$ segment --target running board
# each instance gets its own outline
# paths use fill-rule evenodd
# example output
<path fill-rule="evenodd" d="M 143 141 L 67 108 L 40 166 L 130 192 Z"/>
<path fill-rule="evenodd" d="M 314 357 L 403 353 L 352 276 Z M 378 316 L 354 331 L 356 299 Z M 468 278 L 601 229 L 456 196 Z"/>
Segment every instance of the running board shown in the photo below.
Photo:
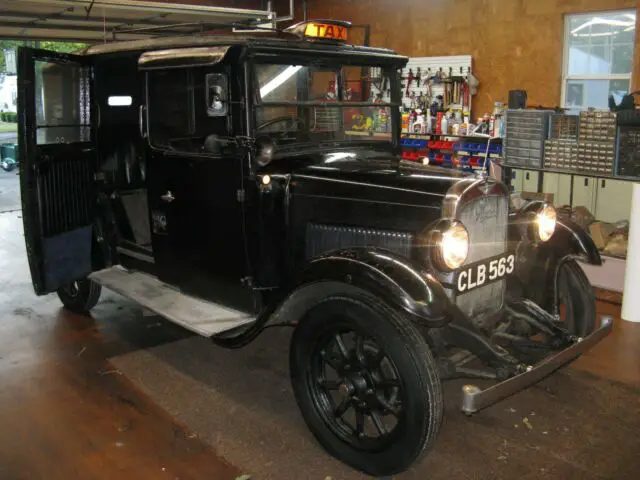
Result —
<path fill-rule="evenodd" d="M 256 318 L 245 313 L 222 306 L 218 304 L 195 298 L 182 293 L 152 276 L 141 272 L 129 271 L 119 267 L 112 267 L 91 273 L 88 277 L 96 283 L 134 301 L 161 316 L 185 328 L 203 336 L 208 337 L 254 322 Z"/>

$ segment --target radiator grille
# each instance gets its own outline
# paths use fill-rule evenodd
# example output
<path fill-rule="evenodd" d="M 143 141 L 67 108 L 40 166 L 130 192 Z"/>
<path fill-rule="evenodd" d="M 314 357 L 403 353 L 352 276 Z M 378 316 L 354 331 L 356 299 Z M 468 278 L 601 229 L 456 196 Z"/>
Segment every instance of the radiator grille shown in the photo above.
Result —
<path fill-rule="evenodd" d="M 86 158 L 76 159 L 58 160 L 41 166 L 38 178 L 38 192 L 41 215 L 42 233 L 45 237 L 55 235 L 88 225 L 92 222 L 92 167 Z"/>
<path fill-rule="evenodd" d="M 310 259 L 330 250 L 361 246 L 371 246 L 384 248 L 410 259 L 413 240 L 413 235 L 410 233 L 366 228 L 309 223 L 307 227 L 306 238 L 306 257 Z"/>
<path fill-rule="evenodd" d="M 473 200 L 462 207 L 458 216 L 469 232 L 470 242 L 470 248 L 468 258 L 464 264 L 468 264 L 506 252 L 507 245 L 507 229 L 509 202 L 508 197 L 492 195 L 494 196 L 483 196 Z M 476 289 L 457 297 L 456 302 L 460 309 L 471 318 L 480 314 L 492 313 L 500 309 L 502 305 L 505 286 L 503 280 Z"/>

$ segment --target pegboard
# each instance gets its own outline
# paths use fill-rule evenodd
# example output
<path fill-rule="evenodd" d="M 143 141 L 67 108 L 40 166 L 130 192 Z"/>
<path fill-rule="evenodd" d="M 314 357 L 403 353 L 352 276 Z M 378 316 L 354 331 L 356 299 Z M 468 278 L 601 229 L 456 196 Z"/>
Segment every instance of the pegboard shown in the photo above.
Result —
<path fill-rule="evenodd" d="M 469 73 L 472 73 L 472 57 L 468 55 L 456 56 L 420 57 L 410 57 L 406 66 L 402 71 L 402 103 L 404 107 L 411 108 L 416 99 L 421 95 L 426 95 L 429 90 L 433 102 L 438 95 L 445 95 L 445 84 L 434 79 L 427 83 L 424 82 L 429 73 L 433 76 L 438 72 L 442 71 L 447 78 L 451 72 L 454 77 L 459 76 L 468 78 Z M 415 92 L 414 99 L 406 95 L 409 71 L 411 70 L 415 76 L 419 70 L 420 69 L 421 80 L 419 86 L 414 79 L 410 84 L 409 92 Z M 471 110 L 472 96 L 470 91 L 468 98 L 468 104 L 465 104 L 465 109 Z M 389 101 L 389 91 L 383 92 L 382 100 Z M 457 102 L 453 102 L 454 108 L 462 106 Z M 377 86 L 374 84 L 372 87 L 375 91 Z M 378 89 L 375 93 L 379 93 Z"/>

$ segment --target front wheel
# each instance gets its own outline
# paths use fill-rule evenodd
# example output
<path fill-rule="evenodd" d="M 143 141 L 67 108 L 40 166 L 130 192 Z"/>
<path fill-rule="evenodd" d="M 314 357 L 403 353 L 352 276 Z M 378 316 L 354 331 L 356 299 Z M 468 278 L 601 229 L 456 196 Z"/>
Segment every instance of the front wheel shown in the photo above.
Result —
<path fill-rule="evenodd" d="M 562 263 L 558 271 L 557 280 L 557 290 L 560 319 L 570 333 L 580 337 L 587 336 L 596 329 L 596 304 L 593 289 L 588 279 L 576 260 L 571 259 Z"/>
<path fill-rule="evenodd" d="M 96 305 L 99 299 L 101 292 L 101 286 L 86 278 L 75 281 L 57 290 L 58 296 L 65 307 L 70 310 L 77 313 L 86 313 Z"/>
<path fill-rule="evenodd" d="M 290 353 L 290 370 L 295 397 L 308 427 L 328 452 L 350 466 L 373 476 L 388 476 L 404 471 L 431 445 L 440 427 L 443 411 L 442 389 L 435 362 L 425 339 L 404 315 L 362 290 L 326 297 L 310 309 L 294 331 Z"/>

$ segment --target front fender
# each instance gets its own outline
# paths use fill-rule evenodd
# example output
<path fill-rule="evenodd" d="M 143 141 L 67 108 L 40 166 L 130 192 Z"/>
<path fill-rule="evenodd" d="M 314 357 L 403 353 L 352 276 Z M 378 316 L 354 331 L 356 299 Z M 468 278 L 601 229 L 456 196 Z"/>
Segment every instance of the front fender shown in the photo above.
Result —
<path fill-rule="evenodd" d="M 549 311 L 554 311 L 555 307 L 556 293 L 553 288 L 556 284 L 556 278 L 559 266 L 566 259 L 573 256 L 579 257 L 589 264 L 596 265 L 602 265 L 602 260 L 599 252 L 593 241 L 587 232 L 567 216 L 558 216 L 556 229 L 552 237 L 545 243 L 534 245 L 523 239 L 519 251 L 523 258 L 519 261 L 524 265 L 519 276 L 522 284 L 527 286 L 527 292 L 526 296 L 545 308 Z"/>
<path fill-rule="evenodd" d="M 451 303 L 442 286 L 434 277 L 419 268 L 409 260 L 386 250 L 367 247 L 357 247 L 329 252 L 311 261 L 298 278 L 297 288 L 314 282 L 335 281 L 352 285 L 374 293 L 390 303 L 416 317 L 416 321 L 430 327 L 444 326 L 450 319 L 449 310 Z"/>
<path fill-rule="evenodd" d="M 586 231 L 567 216 L 563 217 L 557 219 L 557 224 L 555 233 L 548 241 L 546 246 L 562 256 L 571 255 L 582 256 L 589 264 L 596 265 L 602 265 L 602 261 L 600 253 L 592 239 Z"/>

